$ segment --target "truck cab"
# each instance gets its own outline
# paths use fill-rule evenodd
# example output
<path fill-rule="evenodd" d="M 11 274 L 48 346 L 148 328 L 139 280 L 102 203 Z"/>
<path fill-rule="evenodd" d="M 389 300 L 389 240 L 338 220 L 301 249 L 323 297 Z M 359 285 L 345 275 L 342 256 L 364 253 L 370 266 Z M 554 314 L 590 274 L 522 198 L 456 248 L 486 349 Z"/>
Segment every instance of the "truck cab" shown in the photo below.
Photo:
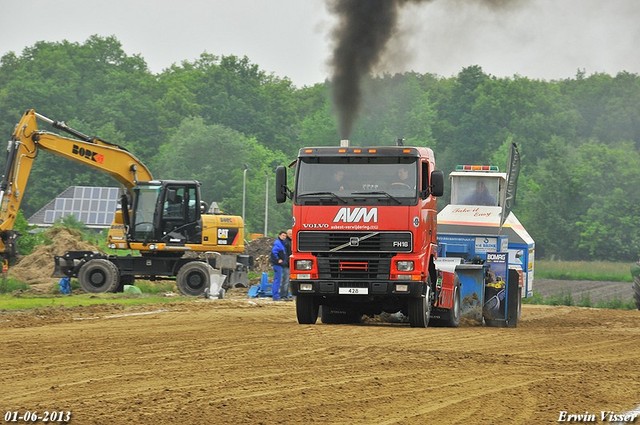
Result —
<path fill-rule="evenodd" d="M 453 280 L 439 286 L 435 262 L 437 250 L 436 198 L 443 194 L 443 173 L 435 169 L 435 156 L 430 148 L 401 146 L 353 147 L 345 143 L 338 147 L 314 147 L 301 149 L 295 164 L 295 180 L 290 188 L 287 183 L 286 169 L 280 166 L 276 171 L 276 201 L 283 202 L 288 198 L 292 199 L 293 231 L 290 267 L 291 288 L 296 300 L 297 321 L 302 324 L 315 324 L 319 311 L 323 323 L 356 322 L 363 316 L 402 311 L 408 316 L 412 327 L 426 327 L 434 304 L 450 308 L 454 299 Z"/>

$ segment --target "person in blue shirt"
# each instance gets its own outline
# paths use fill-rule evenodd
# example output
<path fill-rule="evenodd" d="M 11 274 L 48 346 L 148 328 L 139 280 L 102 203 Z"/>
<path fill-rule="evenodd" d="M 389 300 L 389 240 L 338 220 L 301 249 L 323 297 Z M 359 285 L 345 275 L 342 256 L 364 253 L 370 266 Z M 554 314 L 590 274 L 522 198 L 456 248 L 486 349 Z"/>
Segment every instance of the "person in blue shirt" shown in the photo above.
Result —
<path fill-rule="evenodd" d="M 280 294 L 281 298 L 288 300 L 292 300 L 292 297 L 290 293 L 290 277 L 289 258 L 292 253 L 292 229 L 288 229 L 286 232 L 286 237 L 283 242 L 285 246 L 286 252 L 286 256 L 285 260 L 283 264 L 283 273 L 280 290 Z"/>
<path fill-rule="evenodd" d="M 274 277 L 272 285 L 272 299 L 275 301 L 281 301 L 280 286 L 282 281 L 284 265 L 287 258 L 287 252 L 285 242 L 284 242 L 288 234 L 284 231 L 280 231 L 272 247 L 270 259 L 274 272 Z M 287 294 L 283 295 L 287 297 Z"/>

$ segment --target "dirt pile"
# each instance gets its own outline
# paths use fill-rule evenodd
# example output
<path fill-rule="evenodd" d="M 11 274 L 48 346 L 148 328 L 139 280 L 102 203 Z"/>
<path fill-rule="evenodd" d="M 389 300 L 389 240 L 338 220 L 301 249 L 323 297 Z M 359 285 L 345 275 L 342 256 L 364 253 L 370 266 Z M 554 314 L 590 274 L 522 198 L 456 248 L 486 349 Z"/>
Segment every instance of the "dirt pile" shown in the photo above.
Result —
<path fill-rule="evenodd" d="M 44 233 L 52 242 L 51 244 L 38 246 L 32 253 L 19 259 L 18 263 L 9 269 L 8 275 L 16 279 L 31 285 L 45 285 L 57 283 L 58 278 L 51 278 L 54 268 L 54 256 L 61 255 L 70 250 L 77 250 L 100 251 L 98 247 L 92 245 L 82 240 L 80 232 L 64 228 L 51 228 Z"/>
<path fill-rule="evenodd" d="M 254 240 L 245 245 L 245 254 L 251 255 L 254 259 L 254 264 L 253 271 L 260 272 L 268 272 L 271 270 L 271 266 L 269 262 L 269 255 L 273 245 L 275 238 L 271 237 L 262 237 Z"/>

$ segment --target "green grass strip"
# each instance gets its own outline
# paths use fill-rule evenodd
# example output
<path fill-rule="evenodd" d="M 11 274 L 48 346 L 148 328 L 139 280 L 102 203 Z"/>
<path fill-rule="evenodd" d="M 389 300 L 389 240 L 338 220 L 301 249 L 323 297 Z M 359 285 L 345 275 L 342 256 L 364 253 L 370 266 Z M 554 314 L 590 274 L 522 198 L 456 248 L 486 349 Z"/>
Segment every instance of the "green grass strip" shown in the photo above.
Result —
<path fill-rule="evenodd" d="M 73 307 L 112 304 L 128 306 L 132 306 L 148 304 L 164 304 L 180 302 L 193 301 L 195 298 L 187 297 L 166 297 L 158 295 L 152 295 L 146 294 L 138 295 L 116 294 L 85 294 L 65 296 L 62 295 L 58 296 L 51 295 L 43 296 L 27 295 L 15 296 L 3 293 L 0 297 L 0 311 L 25 310 L 37 308 L 58 307 Z"/>
<path fill-rule="evenodd" d="M 591 262 L 583 261 L 560 261 L 536 260 L 535 265 L 535 277 L 549 279 L 572 280 L 604 281 L 627 282 L 632 282 L 631 268 L 633 263 L 608 262 L 602 261 Z"/>

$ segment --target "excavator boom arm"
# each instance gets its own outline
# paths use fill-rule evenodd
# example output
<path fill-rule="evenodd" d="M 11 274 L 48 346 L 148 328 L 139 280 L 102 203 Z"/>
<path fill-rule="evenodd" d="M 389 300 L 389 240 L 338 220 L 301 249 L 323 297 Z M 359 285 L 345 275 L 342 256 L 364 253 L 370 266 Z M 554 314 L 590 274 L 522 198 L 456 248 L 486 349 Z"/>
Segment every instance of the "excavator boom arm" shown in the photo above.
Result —
<path fill-rule="evenodd" d="M 41 149 L 107 173 L 129 190 L 135 186 L 138 181 L 148 181 L 153 180 L 152 174 L 146 166 L 130 152 L 123 148 L 100 139 L 87 136 L 69 127 L 63 122 L 54 121 L 37 113 L 33 110 L 27 110 L 16 126 L 11 139 L 8 143 L 6 168 L 0 184 L 0 254 L 6 258 L 9 253 L 8 245 L 15 239 L 13 228 L 34 161 Z M 78 138 L 69 138 L 53 133 L 38 130 L 38 119 L 43 121 Z"/>

